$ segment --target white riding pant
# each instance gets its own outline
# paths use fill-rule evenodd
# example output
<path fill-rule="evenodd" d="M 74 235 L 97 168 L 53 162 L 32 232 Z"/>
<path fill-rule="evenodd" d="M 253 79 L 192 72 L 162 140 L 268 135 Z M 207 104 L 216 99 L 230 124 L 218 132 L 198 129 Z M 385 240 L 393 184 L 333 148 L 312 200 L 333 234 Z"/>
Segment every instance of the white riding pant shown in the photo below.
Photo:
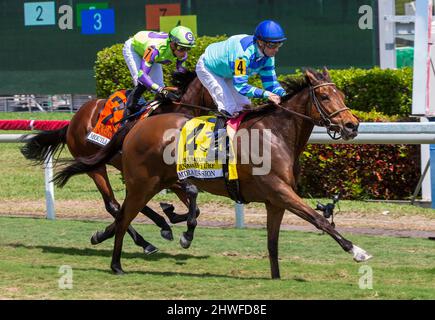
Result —
<path fill-rule="evenodd" d="M 131 74 L 134 86 L 138 85 L 138 75 L 142 61 L 142 57 L 138 54 L 136 52 L 133 47 L 132 42 L 132 38 L 128 39 L 123 46 L 123 55 L 126 63 Z M 164 86 L 162 65 L 158 63 L 154 63 L 150 71 L 149 75 L 152 80 L 160 86 L 162 87 Z"/>
<path fill-rule="evenodd" d="M 217 106 L 219 111 L 224 110 L 231 114 L 231 115 L 242 110 L 244 105 L 249 105 L 251 102 L 249 98 L 238 93 L 233 84 L 233 80 L 224 78 L 216 75 L 207 69 L 204 63 L 204 54 L 199 59 L 196 66 L 196 72 L 199 79 L 204 86 L 209 92 Z"/>

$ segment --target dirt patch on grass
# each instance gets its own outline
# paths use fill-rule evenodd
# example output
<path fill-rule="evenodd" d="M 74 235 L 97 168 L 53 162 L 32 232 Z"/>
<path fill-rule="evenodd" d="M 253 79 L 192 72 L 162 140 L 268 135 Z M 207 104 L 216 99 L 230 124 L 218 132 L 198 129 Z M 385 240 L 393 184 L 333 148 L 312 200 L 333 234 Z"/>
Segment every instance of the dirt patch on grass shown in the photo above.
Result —
<path fill-rule="evenodd" d="M 335 215 L 334 221 L 339 231 L 348 233 L 385 235 L 409 237 L 435 237 L 435 219 L 421 215 L 397 215 L 384 212 L 377 212 L 363 214 L 355 212 L 342 211 Z M 62 219 L 103 220 L 111 221 L 113 220 L 105 210 L 101 200 L 56 200 L 56 218 Z M 232 227 L 235 223 L 235 214 L 234 207 L 223 204 L 209 203 L 200 205 L 201 213 L 199 220 L 199 226 L 209 226 Z M 45 201 L 19 201 L 5 200 L 0 203 L 0 215 L 45 217 Z M 266 209 L 248 204 L 244 209 L 244 222 L 247 227 L 266 227 Z M 282 229 L 289 230 L 318 231 L 315 227 L 287 211 L 283 218 Z M 179 202 L 174 203 L 177 213 L 186 213 L 186 208 Z M 162 213 L 158 202 L 152 200 L 149 206 L 159 213 Z M 138 215 L 135 222 L 146 223 L 151 223 L 149 219 L 142 215 Z"/>

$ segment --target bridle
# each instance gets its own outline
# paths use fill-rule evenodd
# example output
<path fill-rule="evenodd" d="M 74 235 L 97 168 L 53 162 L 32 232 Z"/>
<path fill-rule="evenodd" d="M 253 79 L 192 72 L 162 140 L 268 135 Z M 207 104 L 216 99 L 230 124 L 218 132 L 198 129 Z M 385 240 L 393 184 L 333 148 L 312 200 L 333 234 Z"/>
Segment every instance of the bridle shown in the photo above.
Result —
<path fill-rule="evenodd" d="M 307 115 L 291 110 L 285 108 L 280 105 L 277 106 L 290 113 L 298 116 L 313 123 L 314 124 L 320 126 L 325 127 L 329 136 L 334 140 L 338 140 L 341 139 L 341 135 L 339 126 L 331 122 L 331 119 L 338 114 L 342 112 L 350 109 L 347 107 L 337 110 L 329 114 L 325 109 L 322 104 L 317 97 L 315 91 L 317 88 L 325 86 L 336 86 L 335 83 L 327 82 L 329 83 L 324 83 L 313 86 L 309 84 L 309 94 L 312 102 L 318 112 L 320 116 L 320 121 L 316 122 L 311 115 L 311 105 L 307 103 L 307 109 L 306 113 Z"/>

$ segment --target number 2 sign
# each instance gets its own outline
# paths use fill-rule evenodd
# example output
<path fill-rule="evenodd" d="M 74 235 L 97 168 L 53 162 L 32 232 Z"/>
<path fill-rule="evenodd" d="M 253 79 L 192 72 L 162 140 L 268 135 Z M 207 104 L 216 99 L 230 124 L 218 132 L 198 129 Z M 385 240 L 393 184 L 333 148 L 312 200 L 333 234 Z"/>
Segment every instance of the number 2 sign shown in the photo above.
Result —
<path fill-rule="evenodd" d="M 55 25 L 55 2 L 34 2 L 30 3 L 24 3 L 25 26 L 51 25 Z"/>

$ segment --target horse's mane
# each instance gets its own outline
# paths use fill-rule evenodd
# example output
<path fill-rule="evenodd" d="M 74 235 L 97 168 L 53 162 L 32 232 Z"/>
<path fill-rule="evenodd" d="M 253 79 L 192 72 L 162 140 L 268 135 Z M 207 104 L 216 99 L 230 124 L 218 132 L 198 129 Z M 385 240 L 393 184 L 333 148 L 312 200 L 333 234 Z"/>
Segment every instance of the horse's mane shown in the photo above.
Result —
<path fill-rule="evenodd" d="M 303 75 L 299 76 L 293 76 L 288 78 L 281 83 L 287 94 L 283 98 L 282 96 L 282 101 L 287 101 L 293 97 L 293 96 L 309 86 L 309 81 L 306 76 Z M 330 80 L 327 75 L 309 68 L 305 69 L 309 71 L 320 81 L 325 81 L 329 82 Z"/>
<path fill-rule="evenodd" d="M 281 98 L 281 101 L 284 102 L 289 100 L 297 94 L 309 86 L 310 83 L 308 79 L 305 75 L 299 75 L 293 76 L 287 78 L 281 82 L 282 87 L 286 90 L 286 95 Z M 247 119 L 267 114 L 277 109 L 277 107 L 271 102 L 267 103 L 251 109 L 252 112 L 245 118 Z M 330 81 L 327 75 L 309 68 L 305 70 L 307 70 L 314 74 L 317 80 L 322 81 Z"/>

